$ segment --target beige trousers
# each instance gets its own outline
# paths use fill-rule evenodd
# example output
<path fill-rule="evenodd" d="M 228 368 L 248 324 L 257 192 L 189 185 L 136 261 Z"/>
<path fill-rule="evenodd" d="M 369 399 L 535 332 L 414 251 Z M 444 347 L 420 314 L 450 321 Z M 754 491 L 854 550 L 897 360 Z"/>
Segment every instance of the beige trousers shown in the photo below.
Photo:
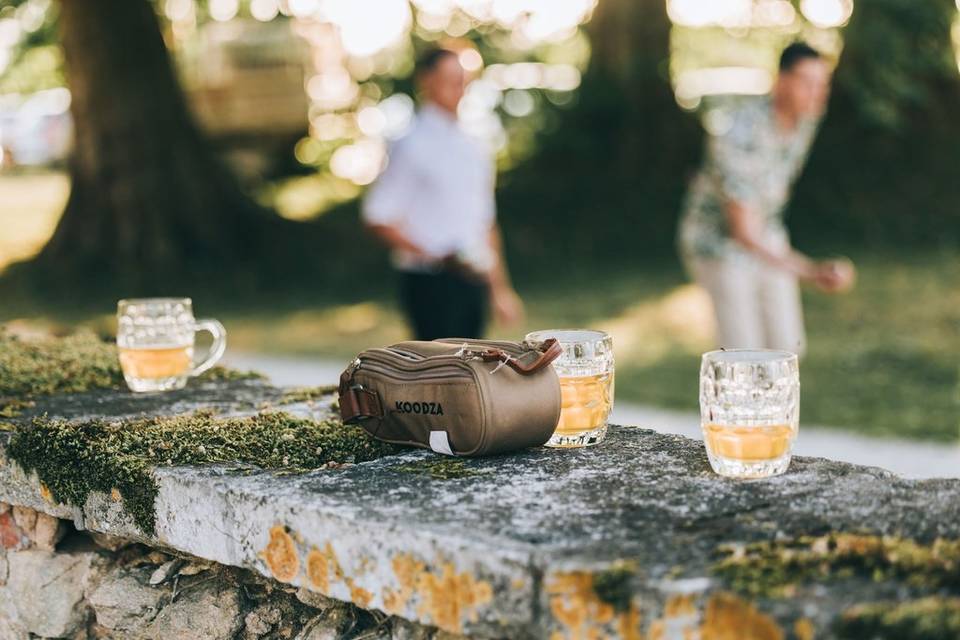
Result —
<path fill-rule="evenodd" d="M 752 256 L 740 255 L 716 259 L 694 258 L 688 266 L 696 282 L 708 292 L 712 300 L 717 327 L 718 346 L 724 348 L 763 348 L 787 350 L 803 356 L 806 342 L 799 287 L 796 277 L 789 273 L 771 266 Z"/>

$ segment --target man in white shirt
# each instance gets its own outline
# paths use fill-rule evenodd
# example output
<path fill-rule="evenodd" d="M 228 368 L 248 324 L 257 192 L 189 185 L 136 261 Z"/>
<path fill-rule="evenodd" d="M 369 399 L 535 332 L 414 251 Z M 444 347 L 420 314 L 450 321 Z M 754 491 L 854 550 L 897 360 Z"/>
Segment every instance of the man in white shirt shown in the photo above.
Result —
<path fill-rule="evenodd" d="M 508 325 L 519 320 L 523 312 L 522 303 L 512 287 L 504 261 L 494 199 L 495 169 L 493 158 L 458 127 L 457 108 L 464 93 L 465 74 L 456 53 L 443 49 L 430 50 L 418 61 L 415 76 L 424 103 L 409 133 L 392 145 L 386 168 L 364 198 L 363 222 L 391 250 L 393 266 L 399 271 L 402 305 L 417 339 L 426 340 L 447 337 L 479 338 L 483 333 L 489 304 L 498 320 Z"/>

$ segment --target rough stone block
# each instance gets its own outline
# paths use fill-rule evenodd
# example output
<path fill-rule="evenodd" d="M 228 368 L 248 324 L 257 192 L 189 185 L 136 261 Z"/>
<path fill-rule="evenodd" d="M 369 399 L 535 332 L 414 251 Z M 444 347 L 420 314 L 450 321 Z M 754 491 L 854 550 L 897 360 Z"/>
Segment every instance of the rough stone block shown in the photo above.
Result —
<path fill-rule="evenodd" d="M 38 513 L 36 518 L 34 531 L 31 537 L 32 542 L 38 549 L 52 551 L 60 541 L 66 535 L 68 528 L 67 522 L 56 517 L 48 515 L 44 513 Z"/>
<path fill-rule="evenodd" d="M 123 567 L 117 567 L 105 575 L 98 586 L 89 595 L 88 600 L 94 611 L 97 623 L 110 631 L 130 633 L 138 631 L 151 623 L 165 604 L 170 600 L 171 590 L 168 586 L 151 586 L 148 581 L 153 570 L 149 567 L 137 567 L 130 569 Z"/>
<path fill-rule="evenodd" d="M 224 581 L 200 579 L 189 586 L 179 590 L 174 601 L 160 610 L 156 617 L 139 633 L 144 640 L 167 640 L 174 638 L 181 640 L 232 640 L 242 627 L 243 621 L 241 606 L 241 596 L 239 588 Z"/>
<path fill-rule="evenodd" d="M 296 637 L 296 640 L 337 640 L 344 637 L 344 632 L 347 626 L 345 609 L 339 609 L 315 617 L 308 622 Z"/>
<path fill-rule="evenodd" d="M 0 514 L 0 544 L 5 549 L 13 550 L 26 549 L 30 544 L 30 540 L 26 533 L 17 525 L 11 512 L 7 511 L 6 513 Z"/>
<path fill-rule="evenodd" d="M 3 588 L 11 623 L 14 628 L 45 638 L 57 638 L 68 637 L 80 631 L 86 624 L 88 612 L 84 599 L 85 589 L 100 576 L 103 561 L 97 554 L 89 552 L 65 553 L 53 553 L 37 549 L 8 553 L 9 573 L 7 583 Z"/>
<path fill-rule="evenodd" d="M 97 546 L 106 550 L 113 552 L 133 544 L 132 540 L 94 531 L 87 531 L 88 535 Z"/>
<path fill-rule="evenodd" d="M 85 505 L 56 505 L 44 499 L 41 483 L 12 464 L 0 464 L 0 500 L 73 520 L 80 527 L 117 535 L 266 575 L 308 603 L 307 591 L 324 610 L 303 631 L 301 640 L 336 637 L 356 619 L 356 610 L 327 605 L 330 598 L 436 627 L 448 635 L 517 640 L 548 638 L 830 638 L 836 628 L 881 630 L 916 619 L 936 620 L 938 638 L 960 638 L 960 593 L 955 572 L 960 560 L 960 480 L 907 481 L 882 470 L 817 459 L 795 458 L 787 474 L 765 481 L 735 481 L 712 474 L 701 443 L 638 428 L 613 426 L 603 445 L 577 451 L 533 450 L 505 456 L 457 461 L 457 474 L 435 474 L 438 457 L 419 450 L 356 465 L 291 475 L 223 466 L 157 468 L 156 535 L 147 536 L 109 495 L 92 495 Z M 219 638 L 238 633 L 248 613 L 228 581 L 210 580 L 202 570 L 147 627 L 152 638 Z M 88 417 L 92 410 L 107 418 L 189 411 L 211 405 L 224 412 L 253 410 L 259 391 L 247 384 L 230 401 L 232 387 L 223 384 L 206 404 L 200 392 L 139 397 L 107 392 L 37 403 L 36 411 L 63 418 Z M 269 621 L 258 613 L 246 627 L 257 634 Z M 5 461 L 6 434 L 0 432 L 0 461 Z"/>
<path fill-rule="evenodd" d="M 433 633 L 429 628 L 408 621 L 402 618 L 395 617 L 390 620 L 390 640 L 431 640 Z"/>
<path fill-rule="evenodd" d="M 33 509 L 24 506 L 14 505 L 12 511 L 13 519 L 16 524 L 28 537 L 32 538 L 34 533 L 38 515 L 37 511 Z"/>
<path fill-rule="evenodd" d="M 315 592 L 303 587 L 301 587 L 294 592 L 297 600 L 306 605 L 322 612 L 339 605 L 339 602 L 322 594 Z"/>

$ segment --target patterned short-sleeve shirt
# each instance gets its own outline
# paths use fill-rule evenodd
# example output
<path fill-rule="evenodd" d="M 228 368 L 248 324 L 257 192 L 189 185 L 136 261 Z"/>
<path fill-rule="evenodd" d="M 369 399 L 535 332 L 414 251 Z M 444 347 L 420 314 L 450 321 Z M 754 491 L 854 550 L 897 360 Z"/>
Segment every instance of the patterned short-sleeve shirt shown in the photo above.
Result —
<path fill-rule="evenodd" d="M 727 202 L 737 201 L 750 208 L 763 222 L 766 237 L 775 242 L 787 237 L 783 217 L 791 186 L 798 176 L 806 159 L 817 125 L 816 119 L 802 121 L 792 132 L 785 132 L 778 126 L 770 98 L 749 99 L 732 113 L 732 121 L 725 133 L 709 136 L 703 167 L 691 182 L 683 211 L 678 238 L 681 252 L 686 257 L 720 258 L 744 252 L 730 236 L 725 210 Z"/>

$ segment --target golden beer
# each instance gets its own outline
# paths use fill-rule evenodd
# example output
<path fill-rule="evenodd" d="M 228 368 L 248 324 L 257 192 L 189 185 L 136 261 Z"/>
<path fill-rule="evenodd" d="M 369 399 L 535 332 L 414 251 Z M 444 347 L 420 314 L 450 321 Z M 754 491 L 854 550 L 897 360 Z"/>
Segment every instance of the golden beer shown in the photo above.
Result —
<path fill-rule="evenodd" d="M 189 298 L 144 298 L 118 301 L 117 324 L 117 342 L 119 361 L 127 385 L 133 392 L 156 392 L 183 388 L 190 377 L 198 375 L 215 365 L 226 349 L 226 332 L 222 324 L 213 319 L 197 320 L 193 317 L 192 302 Z M 195 334 L 199 331 L 210 331 L 214 341 L 200 363 L 194 361 Z"/>
<path fill-rule="evenodd" d="M 560 378 L 562 408 L 555 434 L 561 436 L 575 436 L 605 425 L 612 406 L 612 374 L 600 374 L 600 375 Z"/>
<path fill-rule="evenodd" d="M 184 376 L 188 375 L 192 366 L 193 356 L 193 345 L 170 347 L 128 348 L 119 348 L 119 361 L 125 377 L 143 380 Z"/>
<path fill-rule="evenodd" d="M 707 456 L 714 471 L 723 476 L 739 478 L 764 478 L 782 474 L 788 469 L 799 425 L 799 396 L 800 392 L 798 358 L 792 352 L 764 349 L 732 349 L 708 352 L 702 356 L 700 378 L 701 425 Z"/>
<path fill-rule="evenodd" d="M 557 427 L 545 446 L 567 448 L 589 446 L 602 442 L 606 436 L 608 418 L 612 408 L 614 393 L 614 359 L 612 337 L 601 331 L 576 329 L 538 331 L 527 335 L 526 341 L 538 343 L 550 338 L 556 339 L 562 347 L 562 354 L 552 363 L 559 377 L 561 396 L 561 410 Z"/>
<path fill-rule="evenodd" d="M 754 462 L 776 460 L 787 454 L 796 435 L 795 429 L 786 424 L 758 427 L 749 427 L 712 424 L 706 424 L 703 429 L 705 444 L 712 454 L 728 460 L 736 460 L 744 462 Z"/>

